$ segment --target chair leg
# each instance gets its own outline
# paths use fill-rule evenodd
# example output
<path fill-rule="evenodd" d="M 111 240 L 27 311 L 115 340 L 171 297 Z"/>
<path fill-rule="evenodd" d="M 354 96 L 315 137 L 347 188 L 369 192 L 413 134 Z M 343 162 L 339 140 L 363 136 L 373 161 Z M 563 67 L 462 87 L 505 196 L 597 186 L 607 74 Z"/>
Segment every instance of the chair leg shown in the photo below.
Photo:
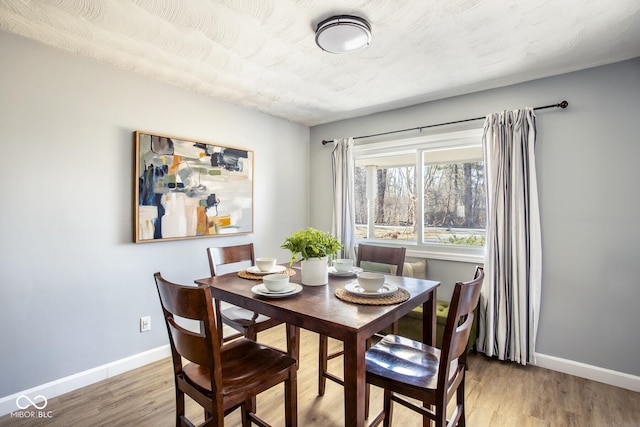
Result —
<path fill-rule="evenodd" d="M 318 395 L 323 396 L 325 392 L 326 386 L 326 379 L 325 374 L 327 371 L 328 362 L 327 364 L 328 356 L 328 337 L 324 335 L 320 334 L 319 337 L 319 353 L 318 360 L 319 358 L 318 375 Z"/>
<path fill-rule="evenodd" d="M 365 419 L 368 419 L 369 417 L 370 395 L 370 384 L 367 383 L 366 385 L 365 392 Z"/>
<path fill-rule="evenodd" d="M 181 419 L 185 414 L 185 402 L 184 393 L 180 390 L 178 388 L 177 383 L 175 387 L 176 395 L 176 426 L 180 426 L 182 424 Z"/>
<path fill-rule="evenodd" d="M 447 406 L 446 397 L 444 397 L 442 402 L 438 402 L 434 405 L 435 407 L 435 427 L 446 427 L 448 423 L 447 422 Z M 423 416 L 423 422 L 425 427 L 431 426 L 429 418 Z"/>
<path fill-rule="evenodd" d="M 252 341 L 257 341 L 257 334 L 253 328 L 247 328 L 249 329 L 245 329 L 245 331 L 243 335 L 248 339 Z"/>
<path fill-rule="evenodd" d="M 399 324 L 397 321 L 393 323 L 391 327 L 392 334 L 397 335 L 398 335 L 399 329 Z"/>
<path fill-rule="evenodd" d="M 288 380 L 286 380 L 284 385 L 285 389 L 285 423 L 286 427 L 297 427 L 298 422 L 297 417 L 297 374 L 295 371 L 291 371 Z"/>
<path fill-rule="evenodd" d="M 391 427 L 391 421 L 393 408 L 393 404 L 391 398 L 392 392 L 387 389 L 384 390 L 383 412 L 384 414 L 383 427 Z"/>
<path fill-rule="evenodd" d="M 255 413 L 255 408 L 252 408 L 252 399 L 250 398 L 245 401 L 241 406 L 242 427 L 251 427 L 251 420 L 249 416 L 249 413 Z"/>
<path fill-rule="evenodd" d="M 257 405 L 256 400 L 257 400 L 256 396 L 252 396 L 251 398 L 247 399 L 246 405 L 247 409 L 248 412 L 251 413 L 255 414 L 257 411 Z M 249 420 L 249 425 L 251 425 L 251 423 Z"/>
<path fill-rule="evenodd" d="M 211 415 L 205 408 L 204 411 L 204 419 L 205 421 L 212 417 L 212 413 Z"/>
<path fill-rule="evenodd" d="M 199 425 L 201 426 L 198 427 L 213 427 L 221 425 L 219 420 L 213 417 L 208 417 L 210 418 L 205 418 L 205 422 Z"/>

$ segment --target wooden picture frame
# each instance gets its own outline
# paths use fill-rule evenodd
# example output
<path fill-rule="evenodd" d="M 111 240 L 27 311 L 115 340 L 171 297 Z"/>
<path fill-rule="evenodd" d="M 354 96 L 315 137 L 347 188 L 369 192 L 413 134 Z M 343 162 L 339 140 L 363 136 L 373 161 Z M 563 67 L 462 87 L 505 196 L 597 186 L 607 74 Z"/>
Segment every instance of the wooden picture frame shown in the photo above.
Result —
<path fill-rule="evenodd" d="M 135 147 L 134 236 L 135 243 L 163 241 L 253 233 L 253 151 L 183 138 L 140 131 L 134 131 Z"/>

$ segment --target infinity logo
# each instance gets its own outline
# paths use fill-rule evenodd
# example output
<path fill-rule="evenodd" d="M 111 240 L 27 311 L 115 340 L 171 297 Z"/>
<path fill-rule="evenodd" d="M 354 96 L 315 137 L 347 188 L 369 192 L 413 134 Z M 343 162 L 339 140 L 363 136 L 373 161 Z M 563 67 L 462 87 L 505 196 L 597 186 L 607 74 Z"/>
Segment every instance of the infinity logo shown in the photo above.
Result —
<path fill-rule="evenodd" d="M 16 404 L 19 409 L 26 409 L 30 406 L 32 406 L 39 410 L 44 409 L 47 405 L 47 399 L 42 395 L 35 396 L 32 401 L 28 396 L 24 395 L 20 395 L 16 400 Z M 40 407 L 37 402 L 33 401 L 37 399 L 42 399 L 41 405 Z M 27 403 L 24 404 L 25 399 Z"/>

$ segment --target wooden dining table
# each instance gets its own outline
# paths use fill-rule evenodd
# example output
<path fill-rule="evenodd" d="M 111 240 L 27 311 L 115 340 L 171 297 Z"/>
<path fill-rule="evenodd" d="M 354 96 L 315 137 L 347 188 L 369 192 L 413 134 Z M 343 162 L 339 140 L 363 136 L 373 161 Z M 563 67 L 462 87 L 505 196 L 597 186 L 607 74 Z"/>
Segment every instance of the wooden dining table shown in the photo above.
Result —
<path fill-rule="evenodd" d="M 236 273 L 227 274 L 195 280 L 196 284 L 210 286 L 213 298 L 286 322 L 289 340 L 288 351 L 297 359 L 299 355 L 299 327 L 340 340 L 344 343 L 344 398 L 345 426 L 365 426 L 365 396 L 366 380 L 365 357 L 368 339 L 418 306 L 423 305 L 423 341 L 431 345 L 435 345 L 436 317 L 436 292 L 440 283 L 436 281 L 386 275 L 385 283 L 407 290 L 410 295 L 406 301 L 389 305 L 364 305 L 342 300 L 335 296 L 336 290 L 356 281 L 356 277 L 338 277 L 330 275 L 328 285 L 316 286 L 302 286 L 301 292 L 284 298 L 271 298 L 254 293 L 251 289 L 262 281 L 242 278 Z M 300 284 L 301 272 L 294 267 L 295 274 L 290 278 L 290 282 Z"/>

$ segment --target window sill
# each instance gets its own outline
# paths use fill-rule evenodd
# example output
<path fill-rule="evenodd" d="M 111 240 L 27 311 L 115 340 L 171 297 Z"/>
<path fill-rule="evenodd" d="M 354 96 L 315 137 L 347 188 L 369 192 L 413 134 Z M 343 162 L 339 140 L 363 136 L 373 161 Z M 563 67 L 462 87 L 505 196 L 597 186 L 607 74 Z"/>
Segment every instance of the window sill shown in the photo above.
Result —
<path fill-rule="evenodd" d="M 401 241 L 377 240 L 361 239 L 356 243 L 371 244 L 376 244 L 390 246 L 403 246 L 407 248 L 406 257 L 441 260 L 479 264 L 484 264 L 485 254 L 484 247 L 476 247 L 453 245 L 418 245 L 413 242 Z"/>
<path fill-rule="evenodd" d="M 484 264 L 484 253 L 479 254 L 475 254 L 456 252 L 411 249 L 407 248 L 406 256 L 410 257 L 430 259 L 452 261 L 479 264 Z"/>

